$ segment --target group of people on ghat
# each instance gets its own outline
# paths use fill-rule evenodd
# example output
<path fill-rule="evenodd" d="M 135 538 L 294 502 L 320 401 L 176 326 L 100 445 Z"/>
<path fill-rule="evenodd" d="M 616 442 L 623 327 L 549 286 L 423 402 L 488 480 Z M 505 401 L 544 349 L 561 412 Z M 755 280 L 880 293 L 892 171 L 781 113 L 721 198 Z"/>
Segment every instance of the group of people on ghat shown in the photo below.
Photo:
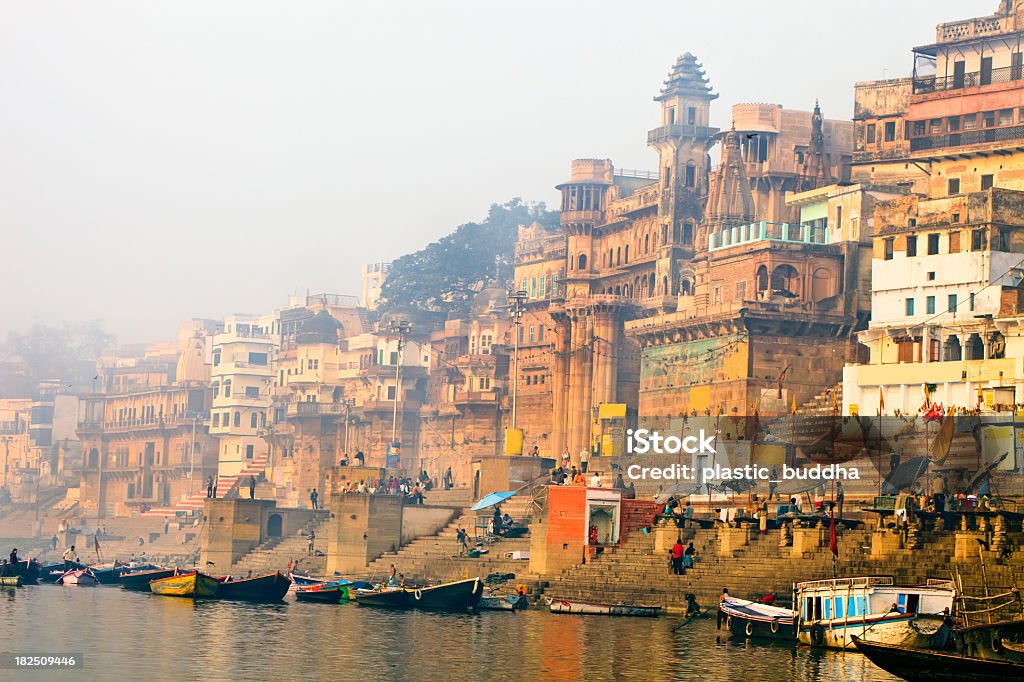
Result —
<path fill-rule="evenodd" d="M 339 491 L 343 494 L 399 495 L 405 496 L 406 500 L 414 504 L 423 505 L 425 498 L 424 492 L 430 489 L 427 485 L 429 478 L 424 483 L 425 471 L 417 479 L 405 478 L 399 478 L 395 476 L 390 476 L 386 479 L 364 479 L 357 481 L 346 481 Z"/>

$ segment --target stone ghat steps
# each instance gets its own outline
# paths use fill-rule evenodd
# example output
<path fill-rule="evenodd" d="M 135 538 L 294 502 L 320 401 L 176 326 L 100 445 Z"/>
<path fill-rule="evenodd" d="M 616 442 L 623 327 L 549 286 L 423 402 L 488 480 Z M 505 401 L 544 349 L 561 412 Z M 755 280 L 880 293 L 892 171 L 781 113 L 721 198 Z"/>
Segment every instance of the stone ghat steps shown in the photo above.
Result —
<path fill-rule="evenodd" d="M 826 546 L 793 558 L 790 547 L 779 548 L 777 533 L 754 537 L 749 545 L 729 556 L 717 556 L 716 530 L 687 531 L 699 552 L 696 564 L 681 577 L 670 574 L 667 552 L 655 551 L 653 536 L 635 536 L 628 545 L 609 551 L 586 564 L 573 566 L 543 586 L 547 594 L 584 600 L 658 604 L 676 608 L 684 606 L 686 592 L 693 592 L 702 604 L 713 603 L 724 586 L 735 596 L 750 598 L 772 591 L 781 597 L 790 595 L 795 582 L 833 577 L 832 555 Z M 937 542 L 918 550 L 902 550 L 883 559 L 873 559 L 862 549 L 855 551 L 848 548 L 870 545 L 871 531 L 846 531 L 840 535 L 840 557 L 837 564 L 838 575 L 892 575 L 897 583 L 921 583 L 927 578 L 949 579 L 951 564 L 944 558 L 952 555 L 952 537 L 942 535 Z M 1004 591 L 1024 574 L 1024 550 L 1012 555 L 1010 564 L 998 564 L 991 560 L 987 564 L 988 585 L 992 593 Z M 961 570 L 964 588 L 971 594 L 984 594 L 984 580 L 977 562 L 956 563 Z"/>
<path fill-rule="evenodd" d="M 261 544 L 232 564 L 229 571 L 233 574 L 245 573 L 250 570 L 255 574 L 269 573 L 277 570 L 286 571 L 290 560 L 300 560 L 300 572 L 322 575 L 326 569 L 327 538 L 324 529 L 329 516 L 325 513 L 306 523 L 297 534 L 282 538 L 275 538 Z M 322 552 L 324 556 L 310 556 L 308 549 L 308 534 L 311 529 L 315 532 L 314 551 Z"/>

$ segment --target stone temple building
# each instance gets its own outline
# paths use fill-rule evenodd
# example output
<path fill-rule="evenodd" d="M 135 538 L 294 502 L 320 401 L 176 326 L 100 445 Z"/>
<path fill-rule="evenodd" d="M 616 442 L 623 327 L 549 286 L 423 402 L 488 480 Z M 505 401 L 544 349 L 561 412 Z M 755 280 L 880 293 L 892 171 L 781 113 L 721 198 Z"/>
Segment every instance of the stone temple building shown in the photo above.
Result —
<path fill-rule="evenodd" d="M 538 415 L 547 433 L 545 455 L 568 449 L 575 460 L 581 449 L 595 449 L 601 430 L 600 405 L 627 405 L 627 422 L 634 423 L 638 415 L 672 417 L 718 410 L 746 413 L 770 389 L 772 394 L 787 366 L 786 388 L 803 401 L 818 391 L 823 379 L 838 381 L 843 363 L 857 351 L 850 334 L 862 324 L 859 305 L 848 296 L 846 270 L 850 267 L 839 233 L 820 220 L 816 226 L 800 225 L 801 206 L 787 202 L 787 196 L 847 181 L 852 142 L 852 124 L 825 119 L 816 105 L 813 112 L 788 110 L 777 104 L 741 104 L 733 107 L 733 128 L 725 133 L 710 125 L 711 103 L 717 98 L 697 58 L 687 52 L 677 60 L 655 101 L 660 104 L 660 124 L 648 133 L 648 145 L 659 155 L 657 174 L 617 171 L 608 159 L 574 160 L 569 179 L 560 185 L 562 234 L 537 235 L 534 227 L 522 231 L 516 256 L 517 276 L 537 268 L 560 273 L 559 281 L 528 302 L 528 314 L 549 317 L 550 417 Z M 717 168 L 711 160 L 716 147 L 720 150 Z"/>

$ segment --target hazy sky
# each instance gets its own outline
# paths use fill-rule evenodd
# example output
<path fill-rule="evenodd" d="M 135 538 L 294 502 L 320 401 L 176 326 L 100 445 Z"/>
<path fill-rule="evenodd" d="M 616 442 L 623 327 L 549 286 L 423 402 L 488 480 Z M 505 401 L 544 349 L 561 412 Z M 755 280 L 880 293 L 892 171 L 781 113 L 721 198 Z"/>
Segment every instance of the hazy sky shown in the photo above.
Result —
<path fill-rule="evenodd" d="M 998 0 L 809 0 L 611 3 L 520 0 L 514 3 L 417 1 L 413 2 L 225 1 L 0 0 L 0 338 L 35 321 L 99 319 L 124 342 L 170 338 L 182 319 L 271 310 L 295 292 L 359 293 L 359 267 L 364 262 L 399 257 L 486 213 L 488 204 L 515 196 L 558 204 L 554 184 L 566 180 L 573 157 L 609 157 L 621 168 L 655 169 L 655 155 L 645 147 L 646 131 L 659 123 L 654 97 L 678 54 L 691 50 L 701 60 L 720 98 L 713 104 L 713 124 L 727 128 L 732 103 L 758 100 L 808 110 L 819 97 L 826 117 L 850 118 L 854 81 L 909 74 L 912 46 L 933 42 L 936 23 L 992 13 Z"/>

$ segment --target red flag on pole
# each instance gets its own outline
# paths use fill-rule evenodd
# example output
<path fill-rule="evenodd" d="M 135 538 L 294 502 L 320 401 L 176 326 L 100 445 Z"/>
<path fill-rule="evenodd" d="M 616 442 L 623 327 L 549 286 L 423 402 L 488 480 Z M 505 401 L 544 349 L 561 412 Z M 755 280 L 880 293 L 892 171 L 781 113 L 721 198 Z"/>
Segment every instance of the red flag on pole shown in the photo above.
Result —
<path fill-rule="evenodd" d="M 834 557 L 838 557 L 839 550 L 838 545 L 835 516 L 830 512 L 831 519 L 830 528 L 830 535 L 829 548 Z"/>

